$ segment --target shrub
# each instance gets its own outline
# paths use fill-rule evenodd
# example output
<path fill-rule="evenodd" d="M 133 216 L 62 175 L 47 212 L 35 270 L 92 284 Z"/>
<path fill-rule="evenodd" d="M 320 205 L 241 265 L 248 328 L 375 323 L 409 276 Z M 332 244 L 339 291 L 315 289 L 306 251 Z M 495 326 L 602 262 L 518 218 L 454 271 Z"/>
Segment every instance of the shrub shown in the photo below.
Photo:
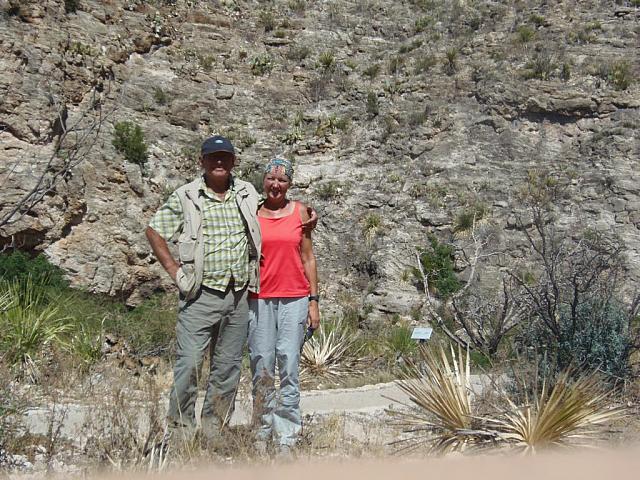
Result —
<path fill-rule="evenodd" d="M 368 213 L 363 220 L 363 225 L 362 227 L 363 235 L 367 244 L 371 244 L 380 230 L 382 224 L 382 220 L 379 214 L 375 213 Z"/>
<path fill-rule="evenodd" d="M 483 204 L 476 204 L 469 208 L 469 207 L 462 210 L 456 217 L 454 223 L 454 233 L 465 237 L 473 228 L 484 221 L 488 214 L 488 208 Z"/>
<path fill-rule="evenodd" d="M 377 116 L 379 113 L 379 102 L 378 97 L 376 93 L 372 91 L 367 93 L 366 107 L 366 111 L 369 115 L 373 116 Z"/>
<path fill-rule="evenodd" d="M 283 135 L 279 137 L 282 142 L 288 145 L 292 145 L 304 139 L 304 131 L 302 127 L 298 126 L 295 126 L 290 129 Z"/>
<path fill-rule="evenodd" d="M 452 75 L 456 73 L 458 69 L 457 61 L 458 57 L 458 50 L 456 47 L 452 47 L 447 50 L 445 55 L 444 68 L 446 75 Z"/>
<path fill-rule="evenodd" d="M 427 120 L 428 116 L 426 109 L 420 109 L 422 110 L 417 110 L 410 113 L 407 118 L 407 124 L 412 127 L 416 127 L 421 125 Z"/>
<path fill-rule="evenodd" d="M 11 253 L 4 253 L 0 254 L 0 278 L 8 282 L 11 282 L 29 277 L 34 284 L 59 288 L 65 288 L 68 284 L 65 279 L 63 270 L 58 267 L 51 264 L 42 253 L 33 258 L 21 251 L 15 251 Z"/>
<path fill-rule="evenodd" d="M 37 378 L 36 361 L 46 346 L 63 346 L 63 335 L 71 329 L 70 319 L 59 315 L 58 308 L 53 301 L 47 305 L 46 298 L 46 292 L 42 286 L 34 283 L 30 278 L 3 283 L 0 287 L 3 296 L 8 294 L 9 304 L 0 314 L 0 330 L 3 334 L 0 338 L 0 349 L 3 353 L 3 358 L 9 365 L 17 368 L 33 378 Z"/>
<path fill-rule="evenodd" d="M 419 18 L 415 21 L 414 28 L 416 33 L 420 33 L 424 31 L 428 26 L 432 24 L 434 20 L 431 16 L 424 16 Z"/>
<path fill-rule="evenodd" d="M 357 336 L 341 319 L 333 322 L 323 322 L 318 332 L 309 340 L 305 343 L 302 349 L 300 363 L 300 374 L 301 384 L 314 377 L 320 377 L 334 382 L 346 375 L 355 373 L 359 371 L 358 366 L 362 360 L 360 357 L 361 347 L 358 347 Z"/>
<path fill-rule="evenodd" d="M 554 62 L 553 57 L 546 53 L 537 53 L 533 59 L 526 63 L 526 70 L 524 75 L 526 79 L 533 79 L 548 80 L 555 69 L 556 65 Z"/>
<path fill-rule="evenodd" d="M 22 9 L 20 3 L 9 2 L 9 4 L 7 7 L 6 11 L 7 15 L 11 17 L 16 16 L 20 16 L 22 13 Z"/>
<path fill-rule="evenodd" d="M 544 374 L 555 376 L 560 372 L 571 368 L 578 372 L 599 370 L 614 381 L 629 376 L 629 359 L 631 344 L 627 313 L 620 303 L 607 301 L 594 297 L 584 299 L 572 313 L 570 305 L 563 305 L 558 316 L 559 329 L 557 335 L 550 331 L 540 318 L 535 318 L 519 340 L 520 345 L 534 351 L 539 348 L 545 350 L 544 355 L 538 354 L 539 367 Z"/>
<path fill-rule="evenodd" d="M 270 55 L 265 53 L 254 57 L 251 63 L 251 71 L 253 75 L 258 76 L 262 76 L 268 73 L 272 70 L 274 66 L 272 58 Z"/>
<path fill-rule="evenodd" d="M 414 70 L 415 74 L 420 74 L 426 72 L 438 63 L 437 58 L 433 55 L 428 55 L 426 56 L 420 57 L 416 60 Z"/>
<path fill-rule="evenodd" d="M 562 69 L 560 74 L 560 78 L 564 81 L 568 81 L 571 77 L 571 64 L 567 62 L 563 62 Z"/>
<path fill-rule="evenodd" d="M 265 32 L 269 32 L 273 30 L 276 26 L 276 20 L 274 14 L 270 11 L 264 10 L 259 12 L 258 18 L 258 22 L 263 28 Z"/>
<path fill-rule="evenodd" d="M 318 197 L 322 200 L 329 200 L 334 198 L 338 196 L 341 192 L 341 186 L 339 182 L 335 181 L 328 181 L 317 186 L 315 192 Z"/>
<path fill-rule="evenodd" d="M 633 76 L 631 72 L 630 64 L 624 60 L 620 60 L 609 64 L 605 64 L 601 65 L 599 72 L 600 77 L 607 81 L 609 83 L 617 90 L 626 90 L 631 84 L 633 80 Z"/>
<path fill-rule="evenodd" d="M 288 59 L 298 61 L 300 61 L 306 58 L 310 55 L 311 51 L 310 47 L 306 45 L 291 45 L 288 50 L 286 55 Z"/>
<path fill-rule="evenodd" d="M 528 25 L 521 25 L 516 28 L 517 38 L 518 42 L 523 44 L 528 42 L 532 40 L 535 35 L 535 30 Z"/>
<path fill-rule="evenodd" d="M 404 323 L 401 323 L 393 326 L 386 339 L 385 346 L 388 353 L 392 355 L 395 359 L 402 358 L 406 360 L 411 360 L 419 348 L 416 340 L 412 339 L 412 328 Z"/>
<path fill-rule="evenodd" d="M 168 102 L 168 96 L 166 92 L 160 87 L 156 86 L 157 87 L 153 87 L 153 95 L 156 102 L 160 105 L 166 105 Z"/>
<path fill-rule="evenodd" d="M 288 3 L 288 8 L 292 11 L 298 14 L 303 14 L 306 8 L 306 0 L 289 0 Z"/>
<path fill-rule="evenodd" d="M 371 79 L 374 79 L 379 74 L 380 70 L 380 64 L 375 63 L 366 68 L 363 72 L 363 74 Z"/>
<path fill-rule="evenodd" d="M 325 72 L 330 72 L 335 70 L 336 64 L 335 59 L 335 55 L 330 51 L 324 51 L 319 55 L 317 65 L 321 69 Z"/>
<path fill-rule="evenodd" d="M 78 10 L 79 4 L 78 0 L 64 0 L 65 12 L 68 13 L 74 13 Z"/>
<path fill-rule="evenodd" d="M 538 14 L 534 13 L 532 13 L 529 18 L 529 21 L 535 25 L 539 27 L 540 27 L 544 25 L 546 21 L 544 17 Z"/>
<path fill-rule="evenodd" d="M 397 55 L 399 56 L 392 56 L 389 60 L 387 69 L 389 74 L 394 74 L 398 72 L 404 64 L 404 57 Z"/>
<path fill-rule="evenodd" d="M 210 55 L 198 55 L 198 60 L 201 67 L 205 72 L 209 72 L 212 70 L 215 60 L 214 56 Z"/>
<path fill-rule="evenodd" d="M 402 45 L 399 49 L 399 53 L 402 54 L 408 53 L 422 46 L 423 42 L 423 41 L 419 39 L 415 39 L 409 44 Z"/>
<path fill-rule="evenodd" d="M 454 249 L 452 246 L 440 243 L 434 235 L 429 235 L 429 247 L 421 249 L 419 249 L 419 256 L 422 269 L 429 283 L 429 288 L 443 298 L 447 298 L 460 289 L 462 285 L 455 275 L 454 264 Z M 420 271 L 417 267 L 413 267 L 412 272 L 415 279 L 419 282 L 423 281 L 422 275 Z"/>
<path fill-rule="evenodd" d="M 124 155 L 126 160 L 137 164 L 142 168 L 148 159 L 147 146 L 144 138 L 144 134 L 140 126 L 128 121 L 123 121 L 115 124 L 114 128 L 115 132 L 112 143 L 116 150 Z"/>

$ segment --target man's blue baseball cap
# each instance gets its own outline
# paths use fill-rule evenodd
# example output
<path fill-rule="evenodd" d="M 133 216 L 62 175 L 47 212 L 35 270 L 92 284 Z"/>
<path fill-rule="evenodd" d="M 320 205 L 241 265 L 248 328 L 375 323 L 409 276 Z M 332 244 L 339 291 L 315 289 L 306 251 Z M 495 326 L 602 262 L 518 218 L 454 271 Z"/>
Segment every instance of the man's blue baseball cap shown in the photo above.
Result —
<path fill-rule="evenodd" d="M 235 156 L 235 150 L 230 140 L 224 137 L 219 135 L 215 135 L 205 140 L 202 145 L 201 150 L 201 155 L 205 156 L 203 155 L 219 152 L 225 152 L 230 153 Z"/>

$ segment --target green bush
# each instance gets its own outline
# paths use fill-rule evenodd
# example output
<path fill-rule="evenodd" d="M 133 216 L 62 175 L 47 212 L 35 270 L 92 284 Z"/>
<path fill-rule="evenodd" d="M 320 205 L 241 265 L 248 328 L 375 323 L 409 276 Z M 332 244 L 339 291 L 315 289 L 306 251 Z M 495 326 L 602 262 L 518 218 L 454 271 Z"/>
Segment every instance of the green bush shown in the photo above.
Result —
<path fill-rule="evenodd" d="M 364 69 L 363 74 L 371 79 L 372 79 L 376 78 L 380 71 L 380 64 L 376 63 L 372 64 L 368 67 Z"/>
<path fill-rule="evenodd" d="M 529 18 L 529 21 L 539 27 L 543 26 L 546 22 L 546 18 L 536 13 L 532 13 Z"/>
<path fill-rule="evenodd" d="M 78 10 L 79 4 L 78 0 L 64 0 L 65 12 L 68 13 L 74 13 Z"/>
<path fill-rule="evenodd" d="M 601 65 L 598 74 L 602 78 L 612 85 L 617 90 L 623 91 L 629 87 L 633 81 L 633 73 L 632 75 L 630 64 L 622 59 L 613 63 Z"/>
<path fill-rule="evenodd" d="M 258 76 L 262 76 L 268 73 L 273 69 L 274 65 L 272 57 L 268 54 L 265 53 L 254 57 L 251 63 L 251 71 L 253 75 Z"/>
<path fill-rule="evenodd" d="M 69 283 L 65 280 L 63 270 L 58 267 L 51 264 L 42 253 L 32 258 L 27 254 L 21 251 L 15 251 L 10 253 L 4 253 L 0 254 L 0 278 L 6 281 L 11 282 L 23 279 L 30 277 L 34 284 L 62 288 L 66 287 Z"/>
<path fill-rule="evenodd" d="M 385 346 L 388 353 L 395 359 L 402 357 L 406 360 L 410 360 L 414 356 L 418 349 L 418 345 L 417 341 L 411 338 L 412 334 L 412 328 L 404 323 L 400 323 L 400 324 L 393 326 L 389 332 L 385 341 Z"/>
<path fill-rule="evenodd" d="M 124 155 L 126 160 L 137 164 L 142 168 L 148 159 L 147 146 L 144 138 L 144 134 L 140 126 L 128 121 L 123 121 L 115 124 L 114 129 L 114 138 L 112 143 L 116 150 Z"/>
<path fill-rule="evenodd" d="M 265 32 L 269 32 L 273 30 L 276 26 L 276 20 L 274 14 L 270 11 L 264 10 L 259 12 L 258 19 L 258 23 L 263 27 Z"/>
<path fill-rule="evenodd" d="M 519 345 L 528 351 L 537 353 L 539 368 L 544 374 L 555 375 L 566 369 L 571 368 L 577 372 L 598 370 L 614 381 L 628 376 L 630 372 L 629 357 L 631 350 L 631 340 L 626 309 L 617 302 L 600 300 L 596 295 L 575 306 L 575 313 L 571 312 L 572 307 L 564 304 L 558 315 L 559 331 L 557 335 L 551 333 L 541 319 L 534 318 L 518 340 Z"/>
<path fill-rule="evenodd" d="M 375 92 L 371 91 L 367 93 L 366 107 L 366 111 L 369 115 L 373 116 L 377 116 L 379 113 L 379 103 L 378 96 Z"/>
<path fill-rule="evenodd" d="M 315 190 L 315 194 L 322 200 L 329 200 L 337 197 L 341 192 L 341 186 L 339 182 L 335 181 L 330 181 L 317 185 Z"/>
<path fill-rule="evenodd" d="M 395 74 L 401 69 L 405 62 L 404 57 L 403 57 L 399 55 L 397 56 L 393 56 L 389 59 L 388 63 L 387 70 L 389 74 Z"/>
<path fill-rule="evenodd" d="M 519 25 L 516 30 L 518 42 L 523 44 L 527 43 L 533 39 L 535 35 L 535 29 L 528 25 Z"/>
<path fill-rule="evenodd" d="M 318 68 L 319 68 L 325 72 L 331 72 L 335 70 L 336 66 L 335 56 L 333 52 L 329 51 L 324 51 L 319 55 L 317 64 Z"/>
<path fill-rule="evenodd" d="M 50 346 L 59 347 L 64 345 L 64 334 L 70 331 L 72 327 L 70 319 L 59 314 L 58 308 L 55 301 L 48 301 L 47 294 L 42 285 L 35 284 L 28 276 L 26 279 L 17 279 L 11 282 L 3 282 L 0 286 L 0 291 L 3 297 L 7 296 L 10 304 L 0 312 L 0 351 L 4 360 L 11 366 L 21 368 L 26 364 L 35 365 L 44 348 Z"/>
<path fill-rule="evenodd" d="M 159 86 L 155 86 L 154 88 L 153 86 L 153 95 L 156 102 L 160 105 L 166 105 L 169 101 L 167 93 L 160 87 Z"/>
<path fill-rule="evenodd" d="M 459 290 L 462 286 L 455 274 L 454 265 L 454 249 L 452 246 L 440 243 L 434 235 L 429 235 L 429 247 L 419 250 L 419 256 L 422 270 L 427 278 L 430 288 L 443 298 L 447 298 Z M 422 284 L 424 280 L 419 268 L 413 267 L 412 272 L 416 281 Z"/>
<path fill-rule="evenodd" d="M 433 23 L 434 21 L 433 17 L 429 16 L 425 16 L 418 18 L 415 22 L 414 27 L 416 33 L 420 33 L 424 31 L 427 27 Z"/>
<path fill-rule="evenodd" d="M 437 64 L 437 58 L 433 55 L 429 55 L 418 58 L 415 63 L 414 70 L 415 74 L 419 74 L 424 73 L 431 69 L 431 68 Z"/>
<path fill-rule="evenodd" d="M 298 14 L 302 14 L 305 10 L 307 5 L 306 4 L 306 0 L 289 0 L 288 3 L 288 8 L 292 11 Z"/>
<path fill-rule="evenodd" d="M 546 53 L 538 53 L 533 58 L 533 59 L 526 63 L 524 77 L 527 79 L 549 80 L 556 67 L 552 56 Z"/>
<path fill-rule="evenodd" d="M 286 57 L 290 60 L 299 61 L 303 60 L 309 56 L 311 52 L 311 48 L 306 45 L 300 45 L 292 44 L 289 48 L 287 52 Z"/>
<path fill-rule="evenodd" d="M 452 75 L 456 73 L 458 69 L 457 58 L 458 60 L 458 55 L 459 51 L 456 47 L 452 47 L 446 50 L 444 64 L 444 70 L 447 75 Z"/>

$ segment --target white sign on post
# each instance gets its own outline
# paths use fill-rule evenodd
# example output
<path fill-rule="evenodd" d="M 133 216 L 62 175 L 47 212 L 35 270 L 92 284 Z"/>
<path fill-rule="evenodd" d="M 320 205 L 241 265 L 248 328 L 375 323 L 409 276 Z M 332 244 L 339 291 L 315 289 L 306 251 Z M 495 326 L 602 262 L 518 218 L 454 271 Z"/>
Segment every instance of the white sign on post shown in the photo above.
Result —
<path fill-rule="evenodd" d="M 414 327 L 412 332 L 411 339 L 417 340 L 422 343 L 430 339 L 433 331 L 432 327 Z"/>

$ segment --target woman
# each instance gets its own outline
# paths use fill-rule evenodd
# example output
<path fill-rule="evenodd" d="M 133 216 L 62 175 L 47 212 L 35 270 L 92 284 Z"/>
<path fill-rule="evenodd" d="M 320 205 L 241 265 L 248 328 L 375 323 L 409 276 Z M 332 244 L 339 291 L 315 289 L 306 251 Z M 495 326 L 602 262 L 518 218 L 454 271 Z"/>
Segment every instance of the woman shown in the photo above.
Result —
<path fill-rule="evenodd" d="M 298 373 L 301 347 L 308 327 L 315 329 L 319 326 L 319 315 L 316 260 L 313 251 L 310 231 L 303 231 L 301 223 L 309 219 L 306 206 L 298 202 L 289 200 L 286 195 L 292 181 L 293 171 L 291 162 L 276 157 L 265 166 L 263 182 L 265 201 L 258 209 L 258 218 L 262 233 L 262 255 L 260 267 L 260 293 L 250 298 L 249 349 L 253 381 L 254 419 L 259 426 L 256 445 L 257 449 L 264 452 L 269 441 L 273 438 L 280 454 L 287 455 L 295 444 L 301 430 L 300 398 Z M 280 381 L 280 394 L 277 400 L 274 383 L 276 361 L 278 366 Z"/>

